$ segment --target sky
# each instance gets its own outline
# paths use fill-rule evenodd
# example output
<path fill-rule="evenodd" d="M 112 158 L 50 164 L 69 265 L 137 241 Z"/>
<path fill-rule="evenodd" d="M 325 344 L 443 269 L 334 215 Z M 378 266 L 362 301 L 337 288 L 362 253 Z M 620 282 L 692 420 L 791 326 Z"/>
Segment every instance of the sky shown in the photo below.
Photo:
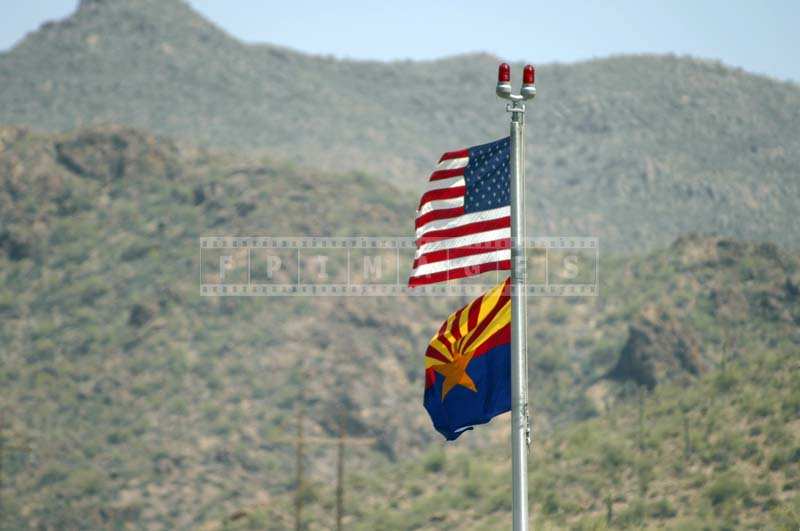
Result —
<path fill-rule="evenodd" d="M 231 34 L 248 42 L 269 42 L 311 53 L 358 59 L 431 59 L 460 53 L 486 51 L 503 58 L 537 63 L 577 61 L 623 53 L 672 53 L 720 60 L 729 65 L 780 79 L 800 81 L 800 36 L 800 4 L 795 0 L 621 0 L 610 2 L 567 0 L 559 2 L 518 2 L 525 10 L 498 9 L 497 1 L 455 1 L 407 0 L 402 2 L 298 0 L 274 2 L 266 0 L 189 0 L 193 6 Z M 0 0 L 4 5 L 0 19 L 0 50 L 7 49 L 45 21 L 65 17 L 77 8 L 77 0 Z"/>

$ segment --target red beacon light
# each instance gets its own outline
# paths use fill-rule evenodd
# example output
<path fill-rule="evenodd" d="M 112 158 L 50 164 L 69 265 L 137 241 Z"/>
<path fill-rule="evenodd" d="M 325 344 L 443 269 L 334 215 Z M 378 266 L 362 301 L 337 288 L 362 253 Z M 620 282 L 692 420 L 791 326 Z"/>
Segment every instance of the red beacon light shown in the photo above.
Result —
<path fill-rule="evenodd" d="M 511 86 L 510 82 L 511 76 L 510 66 L 506 63 L 502 63 L 499 67 L 498 72 L 498 80 L 496 88 L 496 94 L 500 97 L 507 98 L 511 93 Z"/>
<path fill-rule="evenodd" d="M 523 85 L 535 85 L 535 68 L 529 64 L 524 67 L 523 72 Z"/>
<path fill-rule="evenodd" d="M 535 97 L 536 93 L 535 82 L 535 68 L 529 64 L 524 67 L 523 72 L 523 84 L 521 90 L 521 96 L 525 99 L 529 99 Z"/>
<path fill-rule="evenodd" d="M 499 65 L 498 74 L 498 83 L 510 83 L 511 75 L 510 67 L 508 63 L 503 63 Z"/>

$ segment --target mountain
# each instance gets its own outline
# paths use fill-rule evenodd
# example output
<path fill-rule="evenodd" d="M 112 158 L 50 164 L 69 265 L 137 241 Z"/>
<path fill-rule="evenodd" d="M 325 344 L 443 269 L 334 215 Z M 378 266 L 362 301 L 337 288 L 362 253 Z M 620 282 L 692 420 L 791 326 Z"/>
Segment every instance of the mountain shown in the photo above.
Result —
<path fill-rule="evenodd" d="M 351 61 L 308 55 L 272 45 L 245 45 L 220 30 L 179 0 L 83 0 L 75 14 L 62 21 L 46 24 L 0 58 L 0 122 L 56 131 L 100 123 L 119 123 L 214 146 L 262 151 L 280 159 L 339 172 L 358 170 L 389 179 L 398 187 L 419 191 L 434 160 L 444 151 L 483 142 L 506 134 L 507 116 L 493 94 L 497 58 L 486 55 L 465 55 L 427 62 L 389 62 Z M 795 247 L 800 243 L 800 224 L 795 199 L 800 193 L 800 87 L 754 75 L 710 61 L 670 56 L 621 56 L 567 65 L 540 65 L 538 79 L 539 95 L 528 111 L 528 183 L 531 231 L 536 234 L 600 236 L 607 248 L 636 253 L 666 245 L 684 232 L 699 231 L 749 239 L 768 240 Z M 518 51 L 535 60 L 536 49 Z"/>
<path fill-rule="evenodd" d="M 198 237 L 210 234 L 250 234 L 265 227 L 273 234 L 369 234 L 391 235 L 407 216 L 408 193 L 361 174 L 327 174 L 237 153 L 212 152 L 123 127 L 103 127 L 47 136 L 15 127 L 0 127 L 0 452 L 0 529 L 137 527 L 148 528 L 194 528 L 224 522 L 229 515 L 254 507 L 275 512 L 278 529 L 289 519 L 288 497 L 295 487 L 292 438 L 303 392 L 309 439 L 335 436 L 341 416 L 349 435 L 372 438 L 372 444 L 347 450 L 353 481 L 375 470 L 380 481 L 395 477 L 413 505 L 385 505 L 388 494 L 364 483 L 360 521 L 388 513 L 398 523 L 409 511 L 431 528 L 441 513 L 403 471 L 415 471 L 438 439 L 421 405 L 423 351 L 439 322 L 464 301 L 453 297 L 205 298 L 199 295 Z M 575 421 L 604 419 L 626 403 L 626 382 L 654 383 L 654 389 L 689 389 L 727 367 L 758 367 L 760 380 L 790 394 L 791 357 L 781 372 L 773 355 L 796 352 L 800 285 L 798 256 L 772 245 L 687 235 L 661 250 L 639 258 L 604 256 L 600 298 L 532 298 L 529 307 L 530 384 L 537 441 L 557 437 Z M 334 461 L 330 447 L 308 443 L 309 518 L 324 528 Z M 458 446 L 485 456 L 489 467 L 501 466 L 490 456 L 506 443 L 506 416 L 463 437 Z M 697 345 L 696 360 L 702 371 L 662 369 L 681 355 L 680 342 Z M 787 467 L 785 485 L 776 483 L 776 508 L 796 492 Z M 507 492 L 479 492 L 473 495 L 501 511 Z M 776 424 L 789 412 L 776 406 L 758 414 Z"/>
<path fill-rule="evenodd" d="M 531 401 L 535 431 L 529 462 L 529 486 L 532 519 L 535 529 L 797 529 L 800 524 L 800 364 L 796 353 L 800 344 L 800 257 L 784 253 L 773 245 L 688 235 L 665 249 L 609 269 L 605 300 L 589 314 L 595 318 L 583 332 L 567 315 L 580 312 L 581 300 L 553 305 L 545 313 L 552 326 L 537 329 L 530 341 L 536 377 L 531 389 L 538 395 Z M 433 446 L 417 458 L 353 472 L 346 483 L 347 529 L 508 529 L 511 515 L 510 461 L 506 430 L 481 449 L 460 443 Z M 593 380 L 585 377 L 595 371 L 626 383 L 617 387 L 603 377 L 586 390 L 595 412 L 587 418 L 564 424 L 553 431 L 541 430 L 544 398 Z M 267 502 L 248 505 L 226 515 L 218 524 L 226 529 L 284 529 L 292 525 L 291 498 L 285 494 Z M 307 497 L 306 522 L 311 530 L 329 528 L 336 492 L 326 481 L 313 481 Z M 680 343 L 697 345 L 695 362 L 701 371 L 671 366 L 669 371 L 651 371 L 688 351 Z M 560 356 L 541 347 L 558 335 L 573 336 L 573 348 L 559 347 Z M 600 369 L 611 365 L 637 369 L 614 375 Z M 576 377 L 569 365 L 584 364 L 584 378 Z M 541 317 L 542 301 L 533 301 L 530 309 Z M 641 376 L 661 375 L 651 382 Z"/>
<path fill-rule="evenodd" d="M 280 47 L 239 43 L 177 0 L 83 0 L 73 17 L 47 24 L 0 59 L 0 131 L 0 516 L 0 529 L 169 528 L 285 528 L 291 524 L 291 498 L 296 489 L 292 440 L 302 410 L 307 440 L 306 524 L 309 529 L 330 528 L 334 452 L 313 442 L 345 432 L 372 442 L 348 449 L 348 525 L 366 528 L 497 528 L 507 511 L 507 414 L 443 451 L 421 405 L 421 355 L 432 332 L 464 297 L 204 298 L 198 292 L 202 263 L 197 238 L 206 235 L 407 235 L 423 177 L 439 152 L 502 136 L 507 118 L 492 93 L 497 59 L 484 54 L 429 62 L 357 62 L 310 56 Z M 539 97 L 529 110 L 529 234 L 584 234 L 601 237 L 600 294 L 591 298 L 533 298 L 529 303 L 530 385 L 536 443 L 531 482 L 535 516 L 548 527 L 797 527 L 798 465 L 797 329 L 800 325 L 799 88 L 702 60 L 664 56 L 630 56 L 539 68 Z"/>
<path fill-rule="evenodd" d="M 756 352 L 743 351 L 725 369 L 711 371 L 691 387 L 667 385 L 642 395 L 635 394 L 604 416 L 575 423 L 552 437 L 535 438 L 530 456 L 529 481 L 532 522 L 536 529 L 769 529 L 791 531 L 800 525 L 800 372 L 795 347 L 776 339 L 776 344 Z M 505 444 L 476 451 L 459 447 L 433 448 L 419 460 L 352 475 L 347 485 L 349 515 L 345 525 L 354 530 L 449 529 L 491 530 L 509 528 L 511 504 L 509 454 Z M 286 501 L 246 508 L 244 520 L 223 520 L 228 529 L 283 529 L 291 523 Z M 309 521 L 324 529 L 332 514 L 326 504 L 334 495 L 330 486 L 317 483 Z"/>

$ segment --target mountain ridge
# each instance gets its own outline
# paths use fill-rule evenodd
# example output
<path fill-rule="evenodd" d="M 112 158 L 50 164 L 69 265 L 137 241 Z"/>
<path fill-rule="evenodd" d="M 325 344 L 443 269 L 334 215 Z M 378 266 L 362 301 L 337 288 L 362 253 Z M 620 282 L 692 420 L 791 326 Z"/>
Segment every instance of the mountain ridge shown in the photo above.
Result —
<path fill-rule="evenodd" d="M 137 3 L 114 1 L 85 2 L 74 15 L 31 34 L 13 50 L 0 55 L 0 123 L 20 124 L 51 132 L 101 124 L 122 124 L 213 147 L 251 151 L 311 168 L 323 167 L 335 172 L 362 171 L 391 181 L 400 188 L 420 190 L 433 162 L 444 152 L 504 136 L 508 119 L 493 92 L 497 59 L 480 53 L 423 62 L 354 61 L 314 56 L 267 44 L 245 44 L 232 37 L 178 0 L 165 3 L 143 0 Z M 707 61 L 667 56 L 620 56 L 568 65 L 554 64 L 539 67 L 539 96 L 528 106 L 527 161 L 531 235 L 598 235 L 609 249 L 633 252 L 665 246 L 682 233 L 701 230 L 744 239 L 767 239 L 783 245 L 800 246 L 800 220 L 790 198 L 800 196 L 800 88 Z"/>

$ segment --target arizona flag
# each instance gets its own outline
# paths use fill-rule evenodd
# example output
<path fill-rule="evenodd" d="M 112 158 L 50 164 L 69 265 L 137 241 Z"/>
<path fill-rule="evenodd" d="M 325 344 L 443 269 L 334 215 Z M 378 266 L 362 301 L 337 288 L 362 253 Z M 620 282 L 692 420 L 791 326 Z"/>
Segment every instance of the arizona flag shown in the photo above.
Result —
<path fill-rule="evenodd" d="M 454 440 L 462 433 L 477 425 L 489 422 L 492 418 L 511 409 L 510 335 L 511 311 L 509 279 L 502 283 L 450 316 L 431 340 L 425 355 L 425 383 L 424 404 L 436 429 L 448 440 Z"/>

